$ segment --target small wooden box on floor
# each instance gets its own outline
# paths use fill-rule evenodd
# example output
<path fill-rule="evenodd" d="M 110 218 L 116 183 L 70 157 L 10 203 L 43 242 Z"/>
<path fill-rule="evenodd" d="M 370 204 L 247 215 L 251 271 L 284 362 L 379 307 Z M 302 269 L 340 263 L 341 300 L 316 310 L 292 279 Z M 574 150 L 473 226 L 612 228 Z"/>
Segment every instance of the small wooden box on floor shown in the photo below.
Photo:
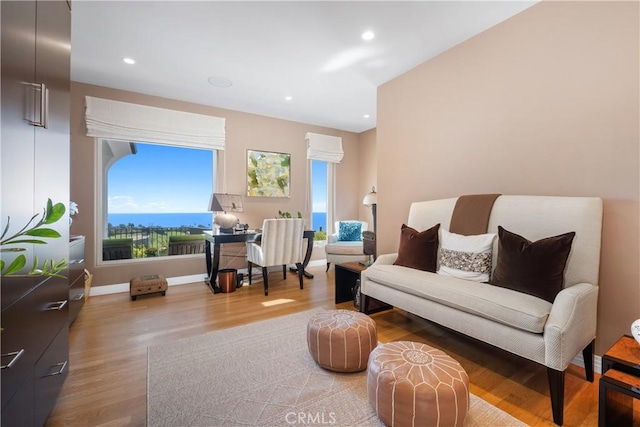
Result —
<path fill-rule="evenodd" d="M 157 293 L 161 293 L 164 297 L 168 286 L 167 281 L 163 275 L 148 275 L 144 276 L 133 277 L 130 281 L 130 295 L 132 300 L 136 300 L 137 296 Z"/>

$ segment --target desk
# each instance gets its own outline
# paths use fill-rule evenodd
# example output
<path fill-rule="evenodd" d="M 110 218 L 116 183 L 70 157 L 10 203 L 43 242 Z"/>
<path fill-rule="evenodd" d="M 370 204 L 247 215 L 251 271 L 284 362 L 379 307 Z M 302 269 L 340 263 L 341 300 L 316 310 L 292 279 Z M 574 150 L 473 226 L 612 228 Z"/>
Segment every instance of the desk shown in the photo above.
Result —
<path fill-rule="evenodd" d="M 626 335 L 618 340 L 605 354 L 602 359 L 602 374 L 599 384 L 599 416 L 598 423 L 599 427 L 610 426 L 634 426 L 634 410 L 633 399 L 640 399 L 640 347 L 633 337 Z"/>
<path fill-rule="evenodd" d="M 227 243 L 239 243 L 252 241 L 256 236 L 257 232 L 246 232 L 220 233 L 216 231 L 204 231 L 205 239 L 205 252 L 207 272 L 207 282 L 214 294 L 221 292 L 217 282 L 217 278 L 219 267 L 220 245 Z M 302 237 L 307 238 L 307 247 L 303 264 L 303 274 L 310 279 L 314 276 L 304 271 L 309 262 L 312 253 L 314 232 L 313 230 L 305 230 Z M 213 243 L 213 251 L 211 247 Z"/>

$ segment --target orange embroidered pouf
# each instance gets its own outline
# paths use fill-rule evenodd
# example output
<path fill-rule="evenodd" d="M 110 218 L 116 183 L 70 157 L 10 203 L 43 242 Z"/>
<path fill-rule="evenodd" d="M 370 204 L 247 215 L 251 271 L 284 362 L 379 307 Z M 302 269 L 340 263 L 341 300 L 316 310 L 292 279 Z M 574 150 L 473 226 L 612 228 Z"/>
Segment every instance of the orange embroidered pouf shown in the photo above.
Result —
<path fill-rule="evenodd" d="M 367 387 L 369 401 L 380 419 L 388 426 L 413 426 L 462 426 L 469 408 L 468 375 L 459 363 L 442 351 L 424 344 L 406 341 L 399 341 L 380 345 L 373 350 L 369 358 L 367 377 Z"/>
<path fill-rule="evenodd" d="M 340 372 L 358 372 L 366 369 L 370 352 L 377 346 L 377 332 L 375 322 L 368 316 L 362 313 L 348 310 L 328 310 L 314 315 L 309 321 L 307 327 L 307 340 L 309 350 L 314 360 L 322 367 L 329 370 Z"/>

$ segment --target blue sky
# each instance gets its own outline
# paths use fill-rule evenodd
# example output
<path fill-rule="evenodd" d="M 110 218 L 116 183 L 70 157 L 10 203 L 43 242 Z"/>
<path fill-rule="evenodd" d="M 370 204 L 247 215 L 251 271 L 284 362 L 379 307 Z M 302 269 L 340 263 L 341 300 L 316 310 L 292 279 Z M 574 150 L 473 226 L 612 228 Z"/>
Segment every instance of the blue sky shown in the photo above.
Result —
<path fill-rule="evenodd" d="M 109 204 L 108 213 L 206 213 L 213 186 L 213 153 L 209 150 L 193 149 L 141 143 L 136 143 L 137 154 L 127 156 L 117 161 L 109 170 Z M 312 196 L 313 212 L 326 212 L 327 172 L 325 163 L 324 167 L 312 169 L 314 173 L 312 180 Z"/>
<path fill-rule="evenodd" d="M 191 149 L 159 145 L 136 143 L 138 153 L 121 158 L 109 169 L 109 213 L 207 213 L 209 200 L 212 190 L 213 153 L 209 150 Z"/>

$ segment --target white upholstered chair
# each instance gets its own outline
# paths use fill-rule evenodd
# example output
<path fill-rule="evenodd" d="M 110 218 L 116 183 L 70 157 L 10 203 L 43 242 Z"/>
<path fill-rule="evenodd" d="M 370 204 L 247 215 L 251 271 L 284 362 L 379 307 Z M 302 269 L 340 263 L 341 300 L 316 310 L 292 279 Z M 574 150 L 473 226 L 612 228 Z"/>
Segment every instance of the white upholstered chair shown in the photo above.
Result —
<path fill-rule="evenodd" d="M 327 243 L 325 247 L 326 258 L 327 266 L 326 271 L 328 271 L 331 263 L 338 264 L 348 262 L 367 262 L 369 257 L 365 253 L 364 255 L 362 236 L 360 236 L 360 241 L 343 241 L 339 240 L 339 225 L 341 221 L 337 221 L 335 224 L 335 233 L 327 236 Z M 361 223 L 361 232 L 367 230 L 368 226 L 368 222 L 353 220 L 343 221 L 344 222 L 357 222 Z"/>
<path fill-rule="evenodd" d="M 267 219 L 263 221 L 261 243 L 247 242 L 247 253 L 249 282 L 251 285 L 251 275 L 252 265 L 256 265 L 262 267 L 262 273 L 264 286 L 265 296 L 268 295 L 268 272 L 267 267 L 282 265 L 284 279 L 286 279 L 287 264 L 295 264 L 297 268 L 299 279 L 300 289 L 303 289 L 303 271 L 302 264 L 304 256 L 303 245 L 304 219 L 295 219 Z"/>

